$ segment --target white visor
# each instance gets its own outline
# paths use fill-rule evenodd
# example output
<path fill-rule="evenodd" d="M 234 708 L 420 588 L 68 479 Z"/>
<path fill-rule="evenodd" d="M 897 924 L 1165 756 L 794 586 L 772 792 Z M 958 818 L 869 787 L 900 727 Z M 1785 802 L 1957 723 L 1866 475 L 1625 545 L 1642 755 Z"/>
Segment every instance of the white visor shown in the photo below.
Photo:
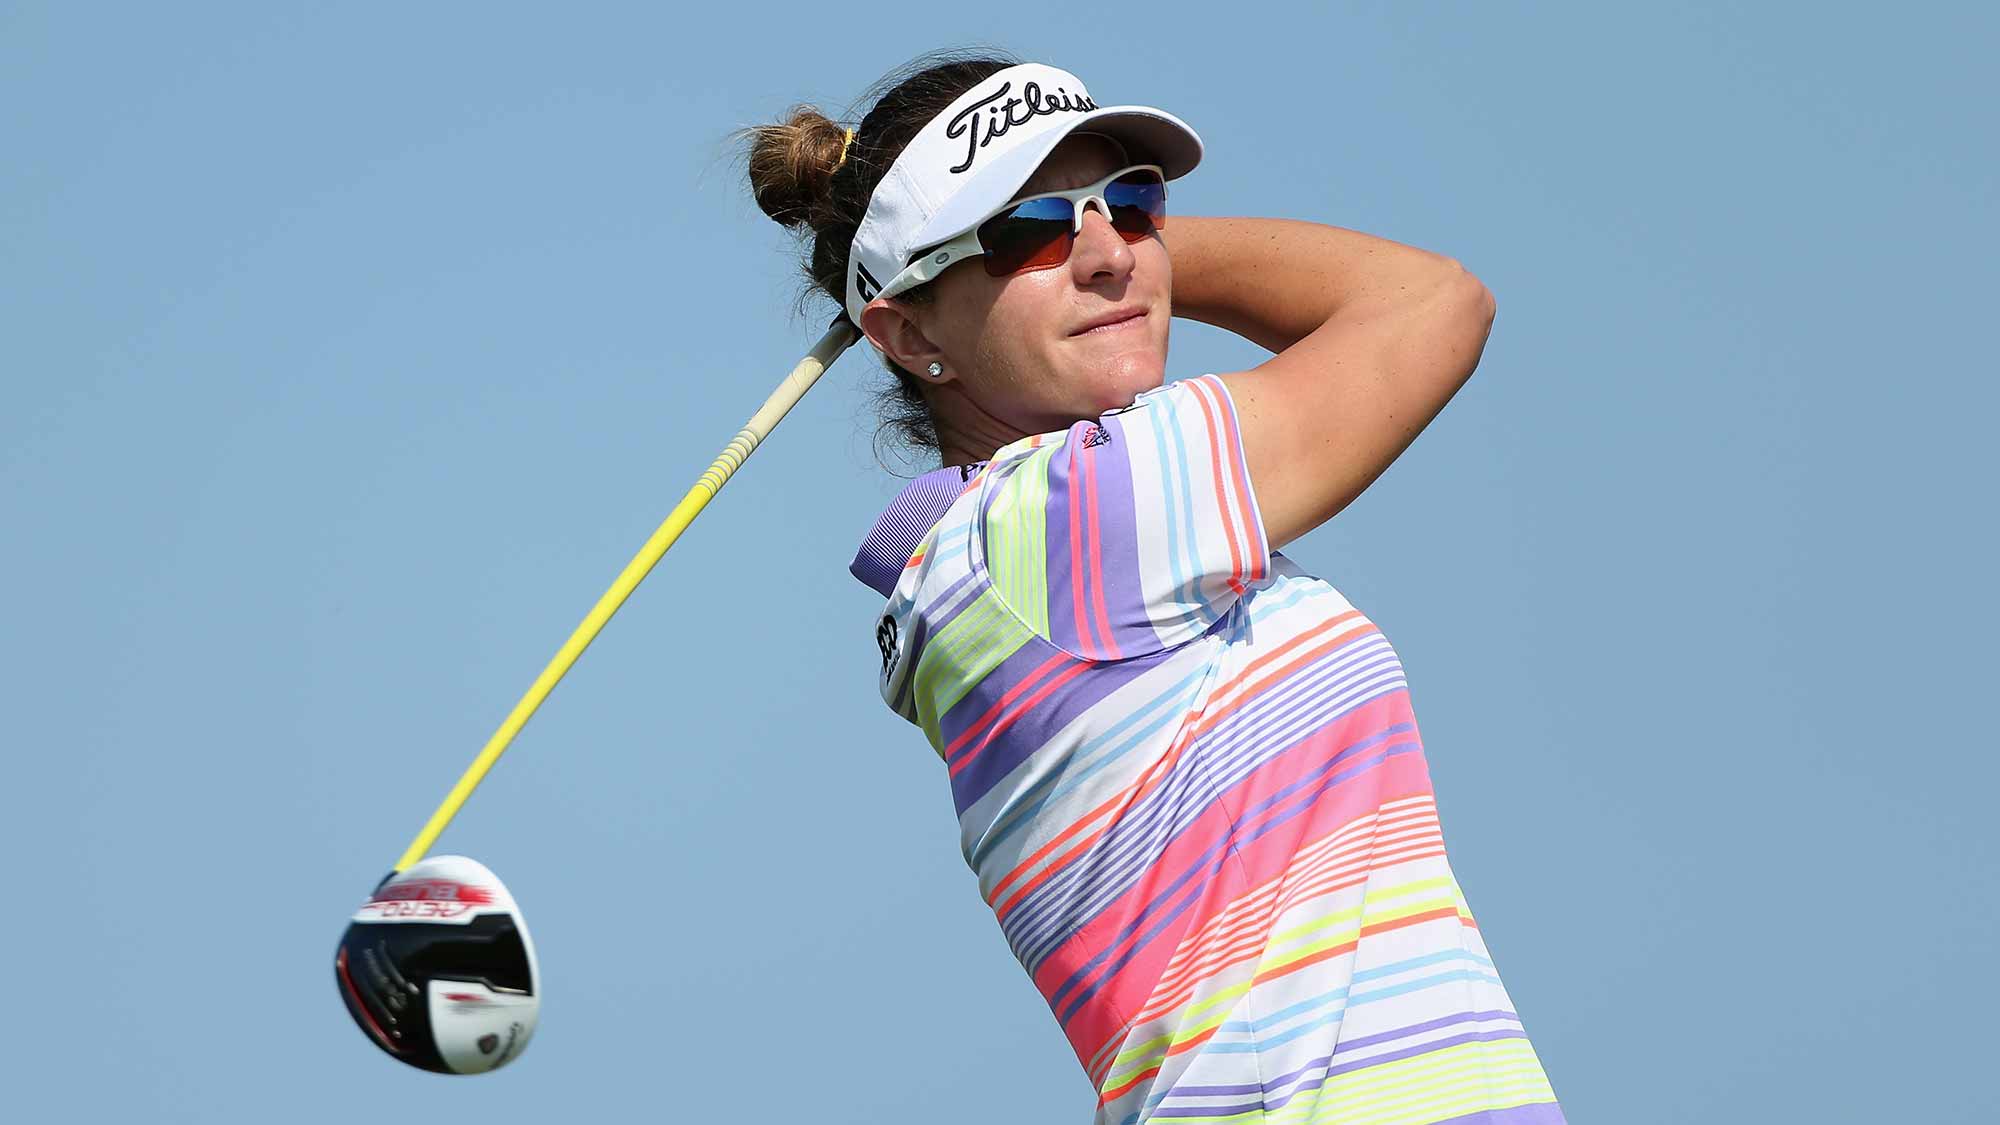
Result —
<path fill-rule="evenodd" d="M 848 316 L 858 327 L 863 309 L 919 253 L 966 232 L 1008 203 L 1061 139 L 1079 130 L 1109 137 L 1123 145 L 1134 160 L 1159 164 L 1168 180 L 1182 176 L 1199 164 L 1203 147 L 1197 134 L 1180 119 L 1159 109 L 1142 106 L 1098 107 L 1078 78 L 1062 70 L 1041 64 L 1022 64 L 991 74 L 922 127 L 875 188 L 850 250 L 845 305 Z"/>

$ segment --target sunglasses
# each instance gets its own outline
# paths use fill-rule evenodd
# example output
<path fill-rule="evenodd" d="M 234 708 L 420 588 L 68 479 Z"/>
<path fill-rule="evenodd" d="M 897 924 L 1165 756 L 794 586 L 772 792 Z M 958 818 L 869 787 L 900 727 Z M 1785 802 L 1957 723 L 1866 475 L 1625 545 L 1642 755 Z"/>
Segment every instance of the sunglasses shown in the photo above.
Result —
<path fill-rule="evenodd" d="M 879 296 L 894 296 L 935 278 L 951 265 L 977 255 L 983 259 L 987 274 L 995 278 L 1063 265 L 1068 260 L 1083 222 L 1085 207 L 1094 201 L 1124 242 L 1139 243 L 1164 226 L 1166 189 L 1161 166 L 1138 165 L 1119 170 L 1092 184 L 1070 190 L 1044 193 L 1014 201 L 964 234 L 925 252 L 880 290 Z"/>

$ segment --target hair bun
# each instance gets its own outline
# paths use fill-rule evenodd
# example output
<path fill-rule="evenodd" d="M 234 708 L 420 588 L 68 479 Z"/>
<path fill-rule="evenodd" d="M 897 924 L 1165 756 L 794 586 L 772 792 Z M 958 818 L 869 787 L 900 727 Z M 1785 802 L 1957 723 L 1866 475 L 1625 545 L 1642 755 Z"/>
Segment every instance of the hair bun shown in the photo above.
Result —
<path fill-rule="evenodd" d="M 810 105 L 792 106 L 782 124 L 753 127 L 747 173 L 756 202 L 767 215 L 789 228 L 815 224 L 831 202 L 831 178 L 841 162 L 847 131 Z"/>

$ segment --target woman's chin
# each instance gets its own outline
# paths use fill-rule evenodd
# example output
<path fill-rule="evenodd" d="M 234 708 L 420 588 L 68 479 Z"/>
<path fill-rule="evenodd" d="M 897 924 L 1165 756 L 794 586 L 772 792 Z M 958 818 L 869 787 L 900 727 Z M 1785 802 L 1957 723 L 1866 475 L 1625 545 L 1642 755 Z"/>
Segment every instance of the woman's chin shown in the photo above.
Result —
<path fill-rule="evenodd" d="M 1118 409 L 1130 405 L 1139 394 L 1163 385 L 1165 369 L 1164 357 L 1157 349 L 1146 347 L 1128 349 L 1092 365 L 1095 373 L 1090 381 L 1097 392 L 1094 397 L 1104 410 Z"/>
<path fill-rule="evenodd" d="M 1151 323 L 1155 318 L 1150 316 L 1103 331 L 1087 333 L 1069 337 L 1072 370 L 1087 371 L 1122 385 L 1132 383 L 1158 385 L 1164 377 L 1167 343 L 1166 334 Z"/>

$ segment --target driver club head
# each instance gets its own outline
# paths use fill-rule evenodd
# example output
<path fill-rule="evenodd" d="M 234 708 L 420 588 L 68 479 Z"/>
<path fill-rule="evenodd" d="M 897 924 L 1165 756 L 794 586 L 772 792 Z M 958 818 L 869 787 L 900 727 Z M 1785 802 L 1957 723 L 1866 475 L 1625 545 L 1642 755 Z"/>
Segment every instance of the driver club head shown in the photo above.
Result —
<path fill-rule="evenodd" d="M 397 1061 L 439 1073 L 472 1074 L 494 1070 L 520 1056 L 535 1030 L 541 994 L 534 948 L 517 904 L 497 876 L 477 861 L 461 856 L 432 856 L 385 880 L 353 915 L 336 952 L 335 979 L 350 1016 L 370 1040 Z"/>

